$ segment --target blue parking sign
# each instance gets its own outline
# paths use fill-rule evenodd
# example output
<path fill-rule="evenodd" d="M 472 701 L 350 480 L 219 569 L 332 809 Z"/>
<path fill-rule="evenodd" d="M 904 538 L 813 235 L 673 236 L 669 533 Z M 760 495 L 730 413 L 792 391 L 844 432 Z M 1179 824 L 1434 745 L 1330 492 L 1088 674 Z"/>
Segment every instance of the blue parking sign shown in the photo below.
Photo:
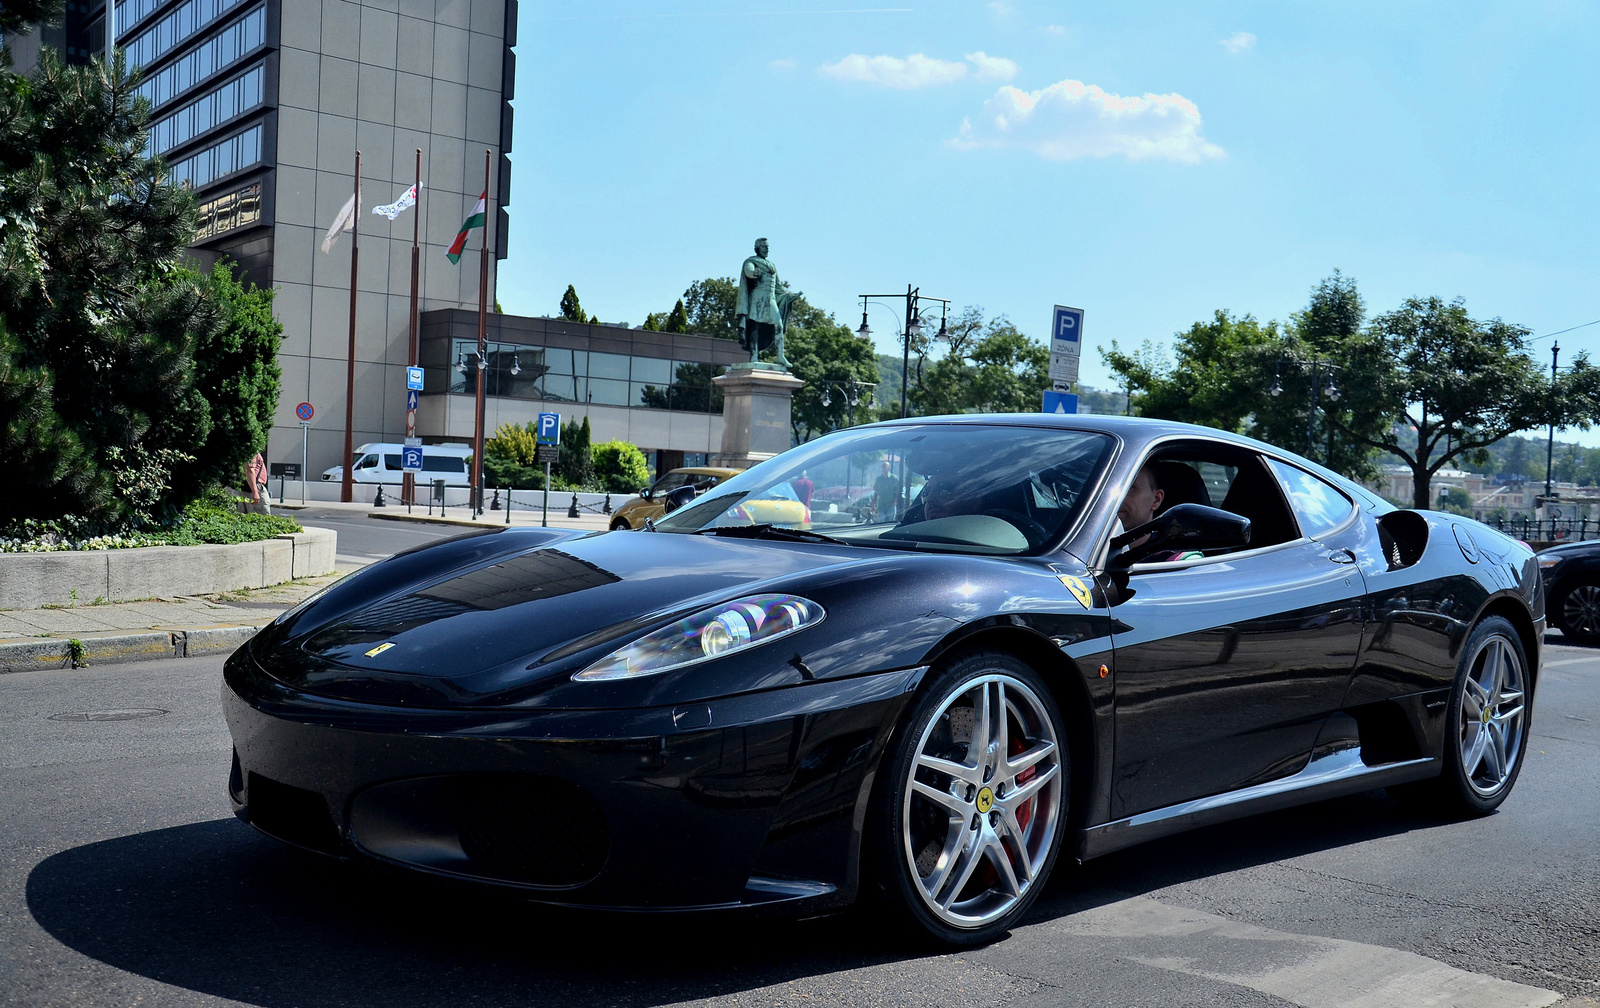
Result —
<path fill-rule="evenodd" d="M 424 386 L 423 368 L 415 366 L 411 366 L 407 368 L 407 388 L 411 390 L 422 390 Z"/>
<path fill-rule="evenodd" d="M 402 450 L 402 470 L 409 472 L 420 472 L 423 467 L 423 449 L 419 446 L 404 446 Z"/>
<path fill-rule="evenodd" d="M 1082 309 L 1056 305 L 1054 309 L 1052 331 L 1052 341 L 1059 343 L 1070 344 L 1075 347 L 1081 345 L 1081 336 L 1084 313 Z"/>
<path fill-rule="evenodd" d="M 538 414 L 538 423 L 537 444 L 559 444 L 560 438 L 560 415 L 556 413 L 542 413 Z"/>
<path fill-rule="evenodd" d="M 1078 395 L 1049 390 L 1043 392 L 1043 401 L 1042 412 L 1054 414 L 1076 414 L 1078 410 Z"/>

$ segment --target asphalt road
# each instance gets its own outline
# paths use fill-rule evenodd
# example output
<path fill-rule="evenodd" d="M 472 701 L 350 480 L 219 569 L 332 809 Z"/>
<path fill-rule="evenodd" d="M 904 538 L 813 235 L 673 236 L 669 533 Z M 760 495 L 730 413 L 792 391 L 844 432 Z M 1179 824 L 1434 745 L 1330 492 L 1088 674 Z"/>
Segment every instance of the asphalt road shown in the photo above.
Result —
<path fill-rule="evenodd" d="M 336 566 L 341 570 L 348 570 L 381 560 L 395 553 L 433 541 L 471 531 L 463 527 L 433 526 L 419 523 L 373 520 L 361 512 L 329 508 L 318 508 L 314 505 L 302 509 L 282 511 L 303 524 L 333 529 L 337 533 Z M 466 507 L 458 508 L 462 517 L 466 517 Z"/>
<path fill-rule="evenodd" d="M 1378 791 L 1229 824 L 1145 845 L 1058 875 L 1025 925 L 986 949 L 944 955 L 915 947 L 855 916 L 772 922 L 570 915 L 328 864 L 263 839 L 229 814 L 224 792 L 230 745 L 218 708 L 220 658 L 0 676 L 0 1004 L 346 1006 L 644 1006 L 686 1002 L 719 1005 L 1053 1005 L 1456 1006 L 1591 1004 L 1600 992 L 1600 778 L 1593 767 L 1600 741 L 1600 650 L 1549 648 L 1528 759 L 1516 792 L 1497 815 L 1471 822 L 1443 822 L 1413 813 Z M 55 715 L 136 708 L 166 712 L 128 720 L 52 720 Z"/>

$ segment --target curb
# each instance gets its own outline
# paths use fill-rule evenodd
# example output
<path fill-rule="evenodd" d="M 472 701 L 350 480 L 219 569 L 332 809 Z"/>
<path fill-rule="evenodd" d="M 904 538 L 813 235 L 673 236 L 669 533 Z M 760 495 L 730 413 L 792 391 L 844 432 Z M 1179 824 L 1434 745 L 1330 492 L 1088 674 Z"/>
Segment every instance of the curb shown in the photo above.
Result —
<path fill-rule="evenodd" d="M 55 638 L 0 643 L 0 674 L 18 672 L 56 670 L 89 666 L 99 663 L 140 661 L 167 658 L 182 658 L 233 651 L 259 631 L 258 626 L 228 626 L 86 638 L 81 640 L 82 652 L 78 662 L 73 661 L 71 640 Z"/>
<path fill-rule="evenodd" d="M 546 528 L 585 532 L 590 531 L 605 531 L 605 528 L 592 528 L 570 525 L 555 525 L 543 526 L 519 523 L 506 525 L 502 522 L 486 521 L 476 521 L 469 519 L 458 519 L 411 515 L 399 513 L 369 513 L 368 518 L 390 521 L 440 525 L 448 525 L 479 529 L 512 528 Z"/>

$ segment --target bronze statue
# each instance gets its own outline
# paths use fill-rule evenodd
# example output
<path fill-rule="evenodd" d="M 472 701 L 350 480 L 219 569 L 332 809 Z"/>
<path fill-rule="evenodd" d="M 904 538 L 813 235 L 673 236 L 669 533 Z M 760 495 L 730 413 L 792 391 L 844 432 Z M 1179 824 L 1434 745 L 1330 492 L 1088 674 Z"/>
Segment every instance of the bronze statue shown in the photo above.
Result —
<path fill-rule="evenodd" d="M 792 304 L 802 294 L 790 290 L 787 284 L 778 278 L 776 268 L 768 258 L 769 246 L 767 239 L 761 238 L 755 242 L 754 254 L 745 260 L 741 269 L 736 299 L 736 326 L 742 347 L 751 353 L 751 363 L 756 362 L 761 351 L 774 346 L 778 369 L 787 371 L 791 366 L 784 353 L 784 337 Z"/>

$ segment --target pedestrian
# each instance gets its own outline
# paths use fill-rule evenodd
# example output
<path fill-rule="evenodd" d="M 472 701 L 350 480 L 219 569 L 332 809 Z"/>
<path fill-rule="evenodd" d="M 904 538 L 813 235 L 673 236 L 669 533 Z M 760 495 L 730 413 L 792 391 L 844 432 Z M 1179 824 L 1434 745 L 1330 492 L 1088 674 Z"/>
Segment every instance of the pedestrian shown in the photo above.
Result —
<path fill-rule="evenodd" d="M 804 470 L 799 476 L 790 480 L 791 486 L 804 506 L 810 507 L 814 489 L 814 483 Z"/>
<path fill-rule="evenodd" d="M 245 467 L 245 488 L 251 502 L 251 511 L 255 513 L 271 514 L 268 506 L 269 496 L 267 491 L 268 483 L 268 468 L 259 450 Z"/>
<path fill-rule="evenodd" d="M 898 516 L 898 504 L 901 487 L 901 481 L 893 475 L 891 461 L 885 458 L 881 463 L 881 472 L 874 482 L 874 513 L 879 520 L 892 520 Z"/>

